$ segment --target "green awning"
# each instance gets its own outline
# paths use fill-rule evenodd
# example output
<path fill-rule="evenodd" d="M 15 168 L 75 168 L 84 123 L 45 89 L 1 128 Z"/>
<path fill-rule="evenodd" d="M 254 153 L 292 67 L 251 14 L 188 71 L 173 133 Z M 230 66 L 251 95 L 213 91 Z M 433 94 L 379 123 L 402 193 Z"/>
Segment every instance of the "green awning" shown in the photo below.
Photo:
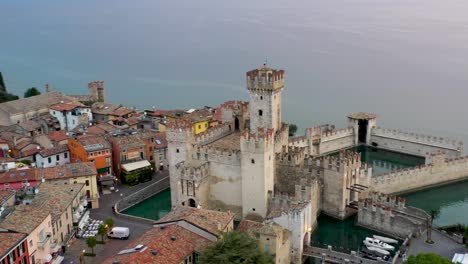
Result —
<path fill-rule="evenodd" d="M 110 167 L 104 167 L 106 168 L 101 168 L 97 169 L 97 173 L 103 173 L 108 172 L 109 174 L 110 170 Z"/>

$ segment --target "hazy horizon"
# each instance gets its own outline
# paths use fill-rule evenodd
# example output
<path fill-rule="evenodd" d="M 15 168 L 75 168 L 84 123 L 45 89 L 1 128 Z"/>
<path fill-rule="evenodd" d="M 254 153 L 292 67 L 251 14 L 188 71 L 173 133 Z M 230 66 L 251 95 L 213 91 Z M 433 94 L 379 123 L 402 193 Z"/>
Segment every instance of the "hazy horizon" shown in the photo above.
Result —
<path fill-rule="evenodd" d="M 45 83 L 50 83 L 53 89 L 70 94 L 87 93 L 87 82 L 94 80 L 105 80 L 108 101 L 142 108 L 188 108 L 219 104 L 228 100 L 247 100 L 248 96 L 245 86 L 245 72 L 259 66 L 267 58 L 271 66 L 286 70 L 286 84 L 283 102 L 283 119 L 288 122 L 297 123 L 302 131 L 305 127 L 330 122 L 344 127 L 347 113 L 361 111 L 376 112 L 380 126 L 461 139 L 468 143 L 468 121 L 464 108 L 468 92 L 468 15 L 468 2 L 451 0 L 442 2 L 433 0 L 388 0 L 378 1 L 364 0 L 268 1 L 264 0 L 225 2 L 212 0 L 188 1 L 126 1 L 82 0 L 60 1 L 4 0 L 1 4 L 3 25 L 0 29 L 0 69 L 10 92 L 22 96 L 27 88 L 34 86 L 44 90 Z"/>

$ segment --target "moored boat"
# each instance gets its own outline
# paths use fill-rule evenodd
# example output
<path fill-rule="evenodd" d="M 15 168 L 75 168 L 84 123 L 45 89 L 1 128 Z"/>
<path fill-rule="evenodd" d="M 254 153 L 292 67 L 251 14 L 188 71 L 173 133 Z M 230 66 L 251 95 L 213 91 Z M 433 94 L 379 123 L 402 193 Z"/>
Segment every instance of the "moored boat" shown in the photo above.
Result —
<path fill-rule="evenodd" d="M 372 236 L 374 237 L 372 238 L 377 239 L 383 242 L 387 243 L 394 244 L 398 243 L 398 241 L 394 239 L 386 237 L 375 235 Z"/>
<path fill-rule="evenodd" d="M 363 242 L 366 246 L 370 247 L 374 247 L 386 250 L 394 250 L 395 248 L 395 247 L 383 242 L 378 239 L 366 237 L 364 241 Z"/>

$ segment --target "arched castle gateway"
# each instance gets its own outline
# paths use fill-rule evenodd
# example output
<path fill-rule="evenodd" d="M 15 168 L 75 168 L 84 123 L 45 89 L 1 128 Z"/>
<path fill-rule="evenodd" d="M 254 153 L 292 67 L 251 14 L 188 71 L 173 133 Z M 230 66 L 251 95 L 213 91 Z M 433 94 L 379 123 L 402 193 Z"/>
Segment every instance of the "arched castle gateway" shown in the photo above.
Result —
<path fill-rule="evenodd" d="M 365 198 L 369 190 L 392 194 L 463 179 L 468 173 L 468 159 L 459 159 L 463 149 L 462 142 L 380 128 L 376 126 L 376 116 L 367 112 L 348 115 L 349 127 L 340 130 L 328 125 L 307 128 L 304 136 L 288 139 L 288 125 L 282 122 L 281 104 L 286 72 L 264 66 L 246 73 L 247 89 L 250 95 L 250 102 L 230 101 L 220 105 L 222 124 L 196 135 L 192 129 L 193 125 L 187 121 L 179 120 L 169 123 L 167 131 L 171 194 L 172 204 L 235 212 L 238 219 L 254 219 L 258 221 L 274 222 L 291 232 L 291 261 L 300 263 L 304 243 L 308 243 L 311 231 L 315 228 L 317 215 L 321 212 L 342 219 L 357 211 L 359 198 Z M 360 154 L 345 150 L 361 144 L 426 157 L 426 166 L 372 177 L 372 168 L 361 162 Z"/>

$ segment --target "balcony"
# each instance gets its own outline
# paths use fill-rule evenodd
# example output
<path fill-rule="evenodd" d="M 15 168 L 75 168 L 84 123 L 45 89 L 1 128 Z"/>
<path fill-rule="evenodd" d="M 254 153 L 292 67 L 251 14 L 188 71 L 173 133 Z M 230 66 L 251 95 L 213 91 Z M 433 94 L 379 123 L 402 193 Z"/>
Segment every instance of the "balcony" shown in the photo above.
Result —
<path fill-rule="evenodd" d="M 49 241 L 51 239 L 49 234 L 45 236 L 41 239 L 40 237 L 38 243 L 38 247 L 43 250 L 47 247 L 47 244 Z"/>

